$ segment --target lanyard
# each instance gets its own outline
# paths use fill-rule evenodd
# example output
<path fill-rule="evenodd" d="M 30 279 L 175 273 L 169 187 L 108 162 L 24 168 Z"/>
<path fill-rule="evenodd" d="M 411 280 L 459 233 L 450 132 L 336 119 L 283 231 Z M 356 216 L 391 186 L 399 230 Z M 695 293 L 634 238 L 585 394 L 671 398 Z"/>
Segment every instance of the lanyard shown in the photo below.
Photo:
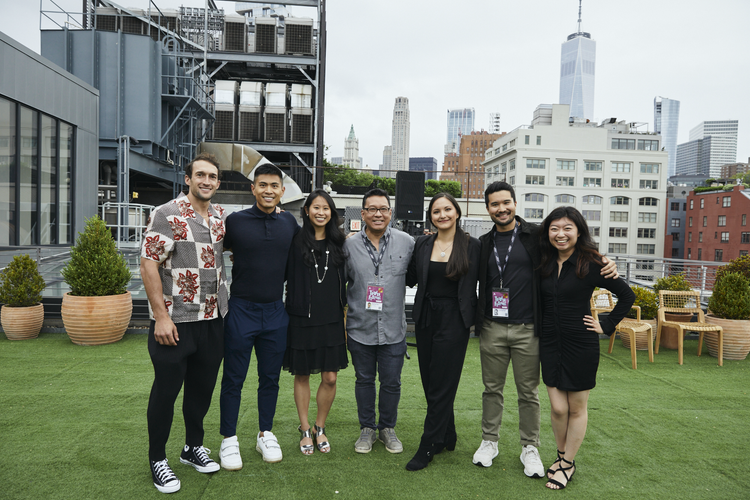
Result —
<path fill-rule="evenodd" d="M 384 241 L 379 250 L 377 260 L 373 252 L 374 247 L 366 235 L 364 230 L 362 230 L 361 233 L 365 246 L 373 264 L 375 268 L 375 275 L 378 276 L 379 267 L 381 263 L 387 247 L 389 240 L 390 235 L 390 231 L 388 229 L 384 236 Z"/>
<path fill-rule="evenodd" d="M 503 286 L 503 281 L 504 271 L 507 265 L 509 258 L 514 242 L 518 229 L 518 222 L 514 227 L 513 233 L 511 239 L 505 258 L 504 264 L 501 266 L 498 252 L 496 242 L 493 234 L 493 246 L 494 254 L 497 266 L 500 273 L 501 287 Z"/>

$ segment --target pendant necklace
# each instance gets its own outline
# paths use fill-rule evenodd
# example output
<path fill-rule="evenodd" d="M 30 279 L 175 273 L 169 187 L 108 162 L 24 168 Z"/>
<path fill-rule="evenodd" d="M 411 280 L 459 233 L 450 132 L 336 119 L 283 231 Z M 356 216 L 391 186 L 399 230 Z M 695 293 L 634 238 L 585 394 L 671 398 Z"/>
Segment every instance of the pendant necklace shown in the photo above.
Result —
<path fill-rule="evenodd" d="M 451 242 L 444 250 L 441 246 L 437 240 L 436 238 L 436 243 L 441 251 L 440 256 L 440 257 L 444 258 L 446 254 L 446 250 L 447 250 L 451 247 L 453 243 Z"/>
<path fill-rule="evenodd" d="M 315 260 L 315 250 L 311 249 L 312 254 L 313 252 L 313 257 L 315 261 L 315 270 L 318 283 L 322 283 L 322 282 L 325 278 L 328 269 L 329 255 L 329 251 L 327 248 L 325 252 L 326 256 L 326 260 L 324 268 L 324 273 L 322 277 L 321 278 L 318 272 L 318 270 L 319 264 L 318 266 L 317 260 Z"/>

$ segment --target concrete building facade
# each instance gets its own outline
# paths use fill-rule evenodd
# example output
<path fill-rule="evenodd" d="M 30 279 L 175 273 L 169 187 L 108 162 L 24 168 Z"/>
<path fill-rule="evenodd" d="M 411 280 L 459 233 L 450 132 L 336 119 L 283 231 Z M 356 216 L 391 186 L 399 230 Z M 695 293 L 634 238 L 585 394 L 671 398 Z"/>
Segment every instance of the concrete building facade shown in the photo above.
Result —
<path fill-rule="evenodd" d="M 410 127 L 410 115 L 408 98 L 404 97 L 397 97 L 395 101 L 392 124 L 392 136 L 390 156 L 390 164 L 386 167 L 385 154 L 384 152 L 384 169 L 391 171 L 389 172 L 381 173 L 382 176 L 396 178 L 396 171 L 408 171 L 409 167 Z"/>
<path fill-rule="evenodd" d="M 459 145 L 459 152 L 447 154 L 444 159 L 440 180 L 448 180 L 461 182 L 463 197 L 470 198 L 483 198 L 484 194 L 485 180 L 484 170 L 482 164 L 486 151 L 491 148 L 493 143 L 505 134 L 492 134 L 485 131 L 481 131 L 462 136 Z"/>
<path fill-rule="evenodd" d="M 342 159 L 343 165 L 357 169 L 362 169 L 361 159 L 359 156 L 359 142 L 355 134 L 352 123 L 348 137 L 345 140 L 344 151 L 344 155 Z"/>
<path fill-rule="evenodd" d="M 681 175 L 690 174 L 704 174 L 714 178 L 720 177 L 720 170 L 722 165 L 736 162 L 738 129 L 738 120 L 720 120 L 718 121 L 704 121 L 689 131 L 689 143 L 684 143 L 678 146 L 676 173 Z"/>
<path fill-rule="evenodd" d="M 750 191 L 740 184 L 727 191 L 721 190 L 698 193 L 691 191 L 687 198 L 687 240 L 685 244 L 685 259 L 721 262 L 727 262 L 742 255 L 747 255 L 750 250 L 750 226 L 747 221 L 750 214 Z"/>
<path fill-rule="evenodd" d="M 732 163 L 720 166 L 720 178 L 724 179 L 728 179 L 733 177 L 739 174 L 745 174 L 750 172 L 750 161 L 747 163 Z"/>
<path fill-rule="evenodd" d="M 500 123 L 501 115 L 499 112 L 490 113 L 489 122 L 489 126 L 488 131 L 492 134 L 501 134 L 501 127 Z"/>
<path fill-rule="evenodd" d="M 444 154 L 457 153 L 458 146 L 462 135 L 470 133 L 474 131 L 475 119 L 475 112 L 474 108 L 460 108 L 456 109 L 451 109 L 447 110 L 447 127 L 446 142 L 444 150 Z"/>

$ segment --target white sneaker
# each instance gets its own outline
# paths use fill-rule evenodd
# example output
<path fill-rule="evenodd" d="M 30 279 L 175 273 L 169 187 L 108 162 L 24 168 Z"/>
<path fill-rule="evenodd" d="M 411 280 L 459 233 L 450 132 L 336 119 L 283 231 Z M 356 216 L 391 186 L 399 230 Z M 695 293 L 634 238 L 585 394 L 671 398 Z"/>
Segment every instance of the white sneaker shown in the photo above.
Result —
<path fill-rule="evenodd" d="M 265 462 L 272 463 L 280 462 L 282 459 L 282 452 L 277 439 L 271 431 L 264 431 L 262 436 L 258 432 L 256 450 L 261 453 Z"/>
<path fill-rule="evenodd" d="M 525 445 L 522 449 L 520 459 L 524 466 L 524 472 L 526 476 L 534 478 L 542 478 L 545 474 L 545 470 L 536 447 L 532 445 Z"/>
<path fill-rule="evenodd" d="M 486 467 L 490 467 L 494 458 L 498 455 L 498 447 L 497 442 L 493 441 L 483 440 L 479 448 L 475 453 L 473 457 L 473 463 L 476 465 Z"/>
<path fill-rule="evenodd" d="M 237 435 L 223 439 L 221 444 L 220 453 L 220 463 L 222 468 L 232 471 L 241 470 L 243 466 L 239 448 Z"/>

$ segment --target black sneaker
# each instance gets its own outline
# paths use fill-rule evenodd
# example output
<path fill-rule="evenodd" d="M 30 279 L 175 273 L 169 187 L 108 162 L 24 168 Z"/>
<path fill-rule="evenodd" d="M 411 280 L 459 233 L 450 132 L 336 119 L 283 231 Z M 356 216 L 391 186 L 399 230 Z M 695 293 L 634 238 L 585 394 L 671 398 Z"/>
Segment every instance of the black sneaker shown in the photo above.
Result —
<path fill-rule="evenodd" d="M 170 467 L 166 458 L 164 460 L 158 461 L 150 461 L 151 470 L 154 484 L 158 491 L 165 493 L 171 493 L 179 491 L 181 484 Z"/>
<path fill-rule="evenodd" d="M 212 460 L 208 455 L 210 451 L 202 446 L 192 447 L 185 445 L 181 454 L 180 459 L 181 463 L 193 466 L 198 471 L 202 473 L 210 473 L 218 471 L 220 468 L 219 464 Z"/>

